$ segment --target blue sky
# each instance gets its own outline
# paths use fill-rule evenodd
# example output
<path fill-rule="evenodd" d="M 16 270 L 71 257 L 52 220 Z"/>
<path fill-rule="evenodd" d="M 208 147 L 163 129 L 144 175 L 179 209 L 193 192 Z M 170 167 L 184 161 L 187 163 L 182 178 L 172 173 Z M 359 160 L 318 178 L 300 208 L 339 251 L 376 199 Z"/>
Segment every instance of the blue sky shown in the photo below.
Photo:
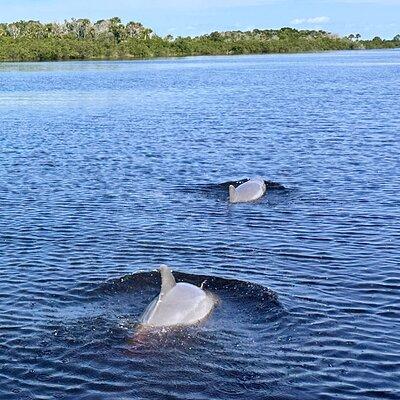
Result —
<path fill-rule="evenodd" d="M 359 32 L 366 39 L 377 35 L 387 39 L 400 33 L 400 0 L 240 0 L 95 0 L 0 0 L 0 22 L 10 22 L 22 19 L 33 19 L 46 22 L 59 21 L 73 17 L 78 18 L 86 17 L 95 20 L 118 16 L 125 22 L 132 20 L 141 22 L 161 35 L 193 35 L 210 32 L 214 30 L 244 30 L 256 28 L 264 29 L 290 26 L 300 29 L 322 29 L 342 35 Z"/>

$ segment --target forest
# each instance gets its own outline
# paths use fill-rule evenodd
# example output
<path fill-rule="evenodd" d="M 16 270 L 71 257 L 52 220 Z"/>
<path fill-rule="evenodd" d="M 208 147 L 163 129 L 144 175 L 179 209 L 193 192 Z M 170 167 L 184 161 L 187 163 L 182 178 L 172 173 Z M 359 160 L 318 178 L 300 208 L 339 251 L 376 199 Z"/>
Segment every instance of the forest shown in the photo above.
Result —
<path fill-rule="evenodd" d="M 92 23 L 89 19 L 75 19 L 67 20 L 62 23 L 42 23 L 38 21 L 22 21 L 11 23 L 0 23 L 0 61 L 35 61 L 117 59 L 139 59 L 157 57 L 168 57 L 206 55 L 229 55 L 275 53 L 313 52 L 331 50 L 375 49 L 400 47 L 400 34 L 388 41 L 377 36 L 371 40 L 362 40 L 360 34 L 354 34 L 344 37 L 320 30 L 298 30 L 288 27 L 277 30 L 264 30 L 215 32 L 195 37 L 174 37 L 170 35 L 163 37 L 159 36 L 150 29 L 137 22 L 122 23 L 120 18 L 115 17 Z"/>

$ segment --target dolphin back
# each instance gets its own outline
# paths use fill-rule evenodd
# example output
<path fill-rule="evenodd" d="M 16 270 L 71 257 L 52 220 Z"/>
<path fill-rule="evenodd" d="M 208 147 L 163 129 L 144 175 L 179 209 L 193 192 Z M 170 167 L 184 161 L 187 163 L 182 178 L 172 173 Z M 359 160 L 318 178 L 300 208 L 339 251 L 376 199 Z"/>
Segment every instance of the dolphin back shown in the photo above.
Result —
<path fill-rule="evenodd" d="M 148 306 L 140 319 L 141 324 L 156 327 L 179 325 L 187 325 L 196 323 L 207 316 L 213 308 L 216 302 L 215 297 L 196 286 L 185 282 L 176 283 L 171 271 L 167 266 L 163 265 L 160 267 L 161 279 L 161 289 L 160 293 Z"/>
<path fill-rule="evenodd" d="M 257 177 L 251 179 L 235 188 L 232 185 L 229 187 L 230 199 L 231 202 L 244 202 L 253 201 L 258 199 L 263 196 L 266 190 L 266 186 L 264 181 L 261 177 Z"/>

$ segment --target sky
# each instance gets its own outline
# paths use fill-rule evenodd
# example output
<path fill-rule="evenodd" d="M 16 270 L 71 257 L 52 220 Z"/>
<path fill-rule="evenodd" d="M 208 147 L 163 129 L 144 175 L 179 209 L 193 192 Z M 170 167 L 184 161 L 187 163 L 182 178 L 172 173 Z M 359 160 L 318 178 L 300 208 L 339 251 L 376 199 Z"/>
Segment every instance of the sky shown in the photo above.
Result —
<path fill-rule="evenodd" d="M 366 39 L 376 36 L 389 39 L 400 33 L 400 0 L 254 0 L 110 0 L 0 0 L 0 22 L 9 22 L 32 19 L 44 22 L 61 21 L 72 18 L 88 18 L 93 21 L 118 16 L 123 22 L 138 21 L 151 28 L 159 35 L 190 36 L 216 31 L 231 30 L 272 29 L 288 26 L 299 29 L 321 29 L 341 35 L 359 34 Z"/>

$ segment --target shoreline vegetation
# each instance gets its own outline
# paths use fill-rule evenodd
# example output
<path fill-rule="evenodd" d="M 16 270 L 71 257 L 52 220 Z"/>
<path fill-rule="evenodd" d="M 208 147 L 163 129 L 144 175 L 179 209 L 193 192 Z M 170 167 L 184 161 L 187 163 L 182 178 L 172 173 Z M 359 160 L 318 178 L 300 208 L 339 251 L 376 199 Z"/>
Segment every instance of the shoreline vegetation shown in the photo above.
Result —
<path fill-rule="evenodd" d="M 0 23 L 0 61 L 47 61 L 82 60 L 144 59 L 148 58 L 208 55 L 227 55 L 314 52 L 332 50 L 380 49 L 389 48 L 400 48 L 400 33 L 391 40 L 387 40 L 376 37 L 371 40 L 362 40 L 359 34 L 342 37 L 320 30 L 298 30 L 287 27 L 276 30 L 264 30 L 215 32 L 195 37 L 174 37 L 170 35 L 161 37 L 138 22 L 122 23 L 118 16 L 110 19 L 100 20 L 94 23 L 87 19 L 73 19 L 59 23 L 41 23 L 37 21 L 21 21 L 13 23 Z"/>

